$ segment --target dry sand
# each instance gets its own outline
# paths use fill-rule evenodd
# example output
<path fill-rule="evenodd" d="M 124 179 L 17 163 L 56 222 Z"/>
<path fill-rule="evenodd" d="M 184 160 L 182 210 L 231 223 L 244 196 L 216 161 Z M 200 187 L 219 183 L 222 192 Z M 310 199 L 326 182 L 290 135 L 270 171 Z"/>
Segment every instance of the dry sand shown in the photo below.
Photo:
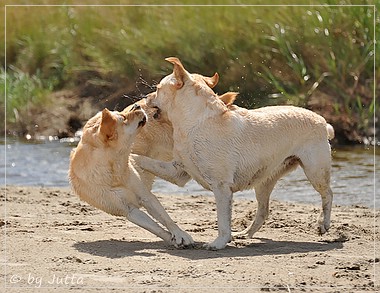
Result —
<path fill-rule="evenodd" d="M 148 292 L 259 292 L 267 291 L 298 292 L 344 292 L 379 291 L 380 258 L 379 230 L 375 231 L 374 227 L 379 227 L 380 212 L 362 207 L 333 207 L 332 227 L 327 235 L 319 236 L 315 230 L 319 207 L 315 206 L 272 201 L 270 217 L 261 230 L 248 240 L 234 240 L 222 251 L 207 251 L 200 248 L 202 243 L 212 240 L 217 234 L 215 203 L 213 197 L 201 196 L 158 196 L 174 220 L 192 235 L 198 246 L 192 249 L 176 249 L 166 244 L 157 237 L 121 218 L 111 216 L 79 201 L 68 188 L 16 187 L 9 186 L 1 192 L 1 201 L 5 209 L 1 209 L 0 220 L 2 242 L 0 291 L 5 292 Z M 233 230 L 242 230 L 252 218 L 257 204 L 252 200 L 235 200 L 233 211 Z"/>

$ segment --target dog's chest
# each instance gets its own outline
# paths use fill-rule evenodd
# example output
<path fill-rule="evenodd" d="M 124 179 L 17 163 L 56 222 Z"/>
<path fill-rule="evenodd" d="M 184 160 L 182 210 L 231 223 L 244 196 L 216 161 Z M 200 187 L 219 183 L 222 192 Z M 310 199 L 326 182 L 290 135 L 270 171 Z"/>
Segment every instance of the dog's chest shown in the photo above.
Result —
<path fill-rule="evenodd" d="M 174 143 L 173 156 L 175 161 L 180 161 L 184 166 L 185 171 L 196 181 L 206 189 L 210 190 L 212 175 L 207 173 L 207 168 L 201 164 L 202 158 L 200 157 L 201 153 L 197 153 L 196 148 L 194 148 L 194 143 L 186 138 Z"/>
<path fill-rule="evenodd" d="M 127 178 L 130 172 L 129 167 L 130 169 L 130 165 L 128 161 L 123 160 L 121 161 L 113 161 L 109 162 L 109 166 L 110 178 L 112 182 L 111 185 L 114 186 L 124 185 Z"/>

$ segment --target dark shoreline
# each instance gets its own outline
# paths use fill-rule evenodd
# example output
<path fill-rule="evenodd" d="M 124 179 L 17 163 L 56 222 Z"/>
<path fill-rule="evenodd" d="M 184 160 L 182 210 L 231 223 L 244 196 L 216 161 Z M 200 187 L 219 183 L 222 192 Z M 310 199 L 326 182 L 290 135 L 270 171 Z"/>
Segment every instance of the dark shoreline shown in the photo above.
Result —
<path fill-rule="evenodd" d="M 51 93 L 47 98 L 49 102 L 45 105 L 31 105 L 21 112 L 16 115 L 15 121 L 7 121 L 6 127 L 3 127 L 0 131 L 0 135 L 4 136 L 34 139 L 42 137 L 49 139 L 73 139 L 77 135 L 77 131 L 81 129 L 88 119 L 104 108 L 120 111 L 132 103 L 140 99 L 145 95 L 132 92 L 130 88 L 119 86 L 115 87 L 113 93 L 110 88 L 107 93 L 102 93 L 102 91 L 89 93 L 84 89 L 80 87 L 70 90 L 64 90 Z M 374 124 L 366 130 L 360 129 L 356 120 L 355 115 L 349 116 L 342 114 L 338 115 L 334 114 L 330 104 L 324 100 L 315 98 L 311 104 L 305 107 L 313 111 L 324 117 L 328 123 L 333 125 L 335 132 L 335 137 L 331 142 L 333 147 L 341 146 L 368 145 L 372 145 L 379 144 L 379 139 L 380 131 L 376 128 Z M 238 99 L 236 103 L 243 102 Z M 378 117 L 373 117 L 376 121 Z M 127 91 L 128 95 L 124 95 Z"/>

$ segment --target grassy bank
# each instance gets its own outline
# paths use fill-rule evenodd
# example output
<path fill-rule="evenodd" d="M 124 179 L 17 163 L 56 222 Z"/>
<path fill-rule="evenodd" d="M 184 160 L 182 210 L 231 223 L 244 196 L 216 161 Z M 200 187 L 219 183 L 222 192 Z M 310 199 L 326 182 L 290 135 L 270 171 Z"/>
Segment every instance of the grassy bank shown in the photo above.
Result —
<path fill-rule="evenodd" d="M 171 67 L 162 60 L 169 56 L 178 56 L 190 71 L 210 75 L 217 71 L 221 77 L 217 92 L 232 90 L 241 92 L 238 103 L 249 108 L 274 104 L 293 104 L 310 108 L 323 114 L 347 140 L 358 141 L 363 136 L 370 135 L 374 114 L 378 106 L 374 102 L 374 84 L 380 80 L 374 81 L 375 64 L 379 64 L 380 53 L 374 55 L 374 34 L 380 40 L 379 19 L 377 15 L 377 28 L 374 32 L 374 6 L 332 6 L 336 4 L 354 4 L 369 5 L 373 1 L 325 1 L 326 6 L 242 6 L 138 7 L 134 6 L 114 7 L 85 6 L 6 7 L 6 44 L 6 56 L 1 56 L 3 71 L 0 87 L 4 87 L 4 66 L 7 61 L 7 118 L 10 123 L 15 122 L 22 111 L 29 107 L 47 102 L 47 93 L 62 89 L 73 88 L 88 83 L 100 87 L 122 82 L 144 93 L 151 91 L 151 87 L 170 71 Z M 55 1 L 39 1 L 49 5 Z M 211 0 L 201 4 L 215 4 Z M 65 1 L 67 5 L 78 1 Z M 233 3 L 225 0 L 222 4 Z M 106 98 L 100 94 L 97 98 Z"/>

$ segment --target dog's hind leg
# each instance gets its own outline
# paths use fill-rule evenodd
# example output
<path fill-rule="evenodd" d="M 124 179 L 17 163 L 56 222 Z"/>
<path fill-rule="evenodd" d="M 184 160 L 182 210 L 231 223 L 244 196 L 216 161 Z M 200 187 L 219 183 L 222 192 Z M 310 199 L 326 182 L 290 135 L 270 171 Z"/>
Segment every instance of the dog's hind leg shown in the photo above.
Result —
<path fill-rule="evenodd" d="M 270 195 L 277 181 L 277 178 L 270 181 L 265 184 L 258 185 L 255 189 L 256 197 L 258 205 L 255 218 L 248 227 L 244 230 L 240 232 L 233 233 L 233 237 L 238 238 L 252 238 L 253 234 L 257 232 L 261 227 L 263 225 L 269 214 L 269 203 Z"/>
<path fill-rule="evenodd" d="M 331 188 L 329 186 L 325 189 L 320 189 L 319 192 L 321 194 L 322 200 L 322 211 L 318 219 L 318 228 L 319 232 L 321 235 L 327 232 L 330 228 L 331 214 L 332 205 L 333 195 Z"/>
<path fill-rule="evenodd" d="M 322 211 L 318 219 L 318 229 L 320 234 L 327 232 L 330 227 L 330 222 L 333 194 L 330 185 L 331 161 L 330 147 L 327 142 L 324 144 L 316 144 L 311 148 L 300 155 L 301 165 L 304 171 L 306 176 L 316 191 L 321 194 L 322 202 Z"/>
<path fill-rule="evenodd" d="M 126 216 L 128 220 L 137 225 L 145 229 L 159 237 L 169 244 L 172 244 L 172 234 L 162 228 L 146 214 L 142 211 L 137 208 L 129 206 L 127 208 L 127 212 Z"/>
<path fill-rule="evenodd" d="M 153 194 L 147 190 L 144 193 L 139 195 L 141 205 L 146 208 L 147 212 L 155 219 L 165 226 L 170 232 L 172 236 L 171 243 L 176 247 L 182 247 L 193 246 L 194 242 L 191 236 L 186 232 L 179 228 L 179 226 L 172 220 L 154 194 Z"/>
<path fill-rule="evenodd" d="M 330 170 L 323 170 L 325 171 L 317 170 L 311 170 L 304 167 L 305 173 L 315 190 L 321 195 L 322 203 L 322 211 L 318 219 L 318 230 L 320 234 L 326 233 L 330 227 L 330 222 L 332 205 L 333 195 L 332 191 L 330 187 Z"/>
<path fill-rule="evenodd" d="M 233 236 L 237 238 L 252 238 L 253 234 L 257 232 L 261 227 L 263 225 L 269 214 L 269 203 L 270 195 L 274 187 L 278 180 L 286 174 L 296 169 L 299 165 L 299 158 L 295 156 L 291 156 L 286 158 L 280 166 L 274 173 L 268 180 L 256 186 L 255 189 L 256 197 L 258 205 L 256 213 L 255 220 L 244 230 L 240 232 L 233 233 Z"/>

